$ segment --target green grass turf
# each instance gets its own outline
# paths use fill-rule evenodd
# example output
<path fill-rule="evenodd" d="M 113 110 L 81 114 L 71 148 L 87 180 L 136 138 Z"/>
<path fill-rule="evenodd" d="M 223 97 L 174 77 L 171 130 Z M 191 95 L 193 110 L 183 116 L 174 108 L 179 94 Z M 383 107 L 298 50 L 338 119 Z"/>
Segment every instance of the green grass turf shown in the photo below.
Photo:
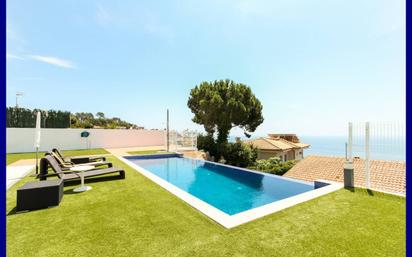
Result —
<path fill-rule="evenodd" d="M 126 168 L 126 179 L 86 183 L 94 188 L 84 193 L 72 194 L 71 189 L 78 185 L 65 187 L 65 194 L 59 207 L 18 214 L 14 214 L 16 188 L 34 178 L 28 177 L 7 191 L 7 245 L 7 256 L 194 256 L 355 256 L 405 256 L 405 199 L 378 193 L 371 195 L 363 190 L 351 191 L 341 190 L 270 215 L 229 230 L 222 227 L 187 204 L 116 159 L 109 157 L 114 164 Z"/>
<path fill-rule="evenodd" d="M 90 155 L 109 154 L 106 150 L 101 148 L 96 148 L 98 149 L 78 150 L 66 150 L 62 153 L 66 156 L 73 156 Z M 34 153 L 14 153 L 6 154 L 6 162 L 8 166 L 10 164 L 21 159 L 32 159 L 36 158 L 36 153 L 32 152 Z M 39 154 L 39 158 L 44 155 L 44 152 L 40 153 Z"/>
<path fill-rule="evenodd" d="M 146 150 L 144 151 L 135 151 L 127 152 L 128 154 L 133 155 L 144 155 L 161 154 L 169 154 L 174 152 L 170 152 L 158 150 Z"/>

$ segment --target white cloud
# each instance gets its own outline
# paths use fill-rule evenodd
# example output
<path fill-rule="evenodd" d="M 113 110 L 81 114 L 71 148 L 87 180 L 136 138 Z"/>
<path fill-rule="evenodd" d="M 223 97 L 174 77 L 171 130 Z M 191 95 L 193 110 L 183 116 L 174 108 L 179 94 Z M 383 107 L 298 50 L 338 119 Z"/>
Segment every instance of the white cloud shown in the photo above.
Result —
<path fill-rule="evenodd" d="M 35 60 L 53 65 L 65 68 L 71 69 L 75 69 L 76 67 L 72 62 L 59 58 L 51 56 L 32 55 L 29 56 L 29 57 Z"/>
<path fill-rule="evenodd" d="M 6 58 L 9 59 L 13 59 L 24 60 L 24 58 L 19 56 L 7 53 L 6 54 Z"/>

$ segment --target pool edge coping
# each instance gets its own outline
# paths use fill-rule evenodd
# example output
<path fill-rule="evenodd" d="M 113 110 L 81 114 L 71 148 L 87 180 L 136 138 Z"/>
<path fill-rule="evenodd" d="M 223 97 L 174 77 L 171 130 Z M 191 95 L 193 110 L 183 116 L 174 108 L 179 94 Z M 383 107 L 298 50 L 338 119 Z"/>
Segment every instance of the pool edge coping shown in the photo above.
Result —
<path fill-rule="evenodd" d="M 228 229 L 235 227 L 254 220 L 282 210 L 293 206 L 333 192 L 343 188 L 343 184 L 331 181 L 323 180 L 316 180 L 328 183 L 329 185 L 316 189 L 293 196 L 245 211 L 233 215 L 229 215 L 209 204 L 187 192 L 170 183 L 138 165 L 125 158 L 122 156 L 115 156 L 119 159 L 152 181 L 168 191 L 213 220 L 224 227 Z M 240 170 L 246 170 L 246 169 L 235 167 Z M 200 160 L 202 159 L 189 158 L 188 159 Z M 224 165 L 222 166 L 233 167 L 229 165 Z M 266 174 L 270 176 L 274 174 Z M 223 165 L 218 163 L 214 164 Z"/>

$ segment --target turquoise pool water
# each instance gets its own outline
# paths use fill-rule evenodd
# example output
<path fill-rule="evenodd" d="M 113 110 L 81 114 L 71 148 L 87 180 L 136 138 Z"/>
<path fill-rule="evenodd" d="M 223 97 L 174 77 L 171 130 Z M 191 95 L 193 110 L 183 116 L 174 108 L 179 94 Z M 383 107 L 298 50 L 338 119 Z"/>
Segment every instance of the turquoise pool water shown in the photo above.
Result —
<path fill-rule="evenodd" d="M 174 157 L 170 158 L 138 159 L 131 157 L 127 157 L 128 160 L 133 162 L 150 172 L 207 203 L 228 214 L 232 215 L 257 207 L 309 191 L 314 190 L 314 184 L 305 182 L 287 179 L 282 177 L 251 172 L 239 169 L 194 159 Z"/>

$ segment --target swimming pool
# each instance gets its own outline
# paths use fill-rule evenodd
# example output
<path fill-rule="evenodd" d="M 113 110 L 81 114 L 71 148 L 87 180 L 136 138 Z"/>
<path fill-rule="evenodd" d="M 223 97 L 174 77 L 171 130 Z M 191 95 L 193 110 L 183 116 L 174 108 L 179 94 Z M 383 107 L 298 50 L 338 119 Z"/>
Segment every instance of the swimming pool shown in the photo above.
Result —
<path fill-rule="evenodd" d="M 266 207 L 271 204 L 316 191 L 313 183 L 296 180 L 274 175 L 257 172 L 226 165 L 219 164 L 196 159 L 179 157 L 175 155 L 168 156 L 152 156 L 138 157 L 130 156 L 124 158 L 131 166 L 163 187 L 167 189 L 206 214 L 216 220 L 215 216 L 219 217 L 217 221 L 220 223 L 228 223 L 225 221 L 221 222 L 218 220 L 234 220 L 242 214 L 250 215 L 253 210 Z"/>

